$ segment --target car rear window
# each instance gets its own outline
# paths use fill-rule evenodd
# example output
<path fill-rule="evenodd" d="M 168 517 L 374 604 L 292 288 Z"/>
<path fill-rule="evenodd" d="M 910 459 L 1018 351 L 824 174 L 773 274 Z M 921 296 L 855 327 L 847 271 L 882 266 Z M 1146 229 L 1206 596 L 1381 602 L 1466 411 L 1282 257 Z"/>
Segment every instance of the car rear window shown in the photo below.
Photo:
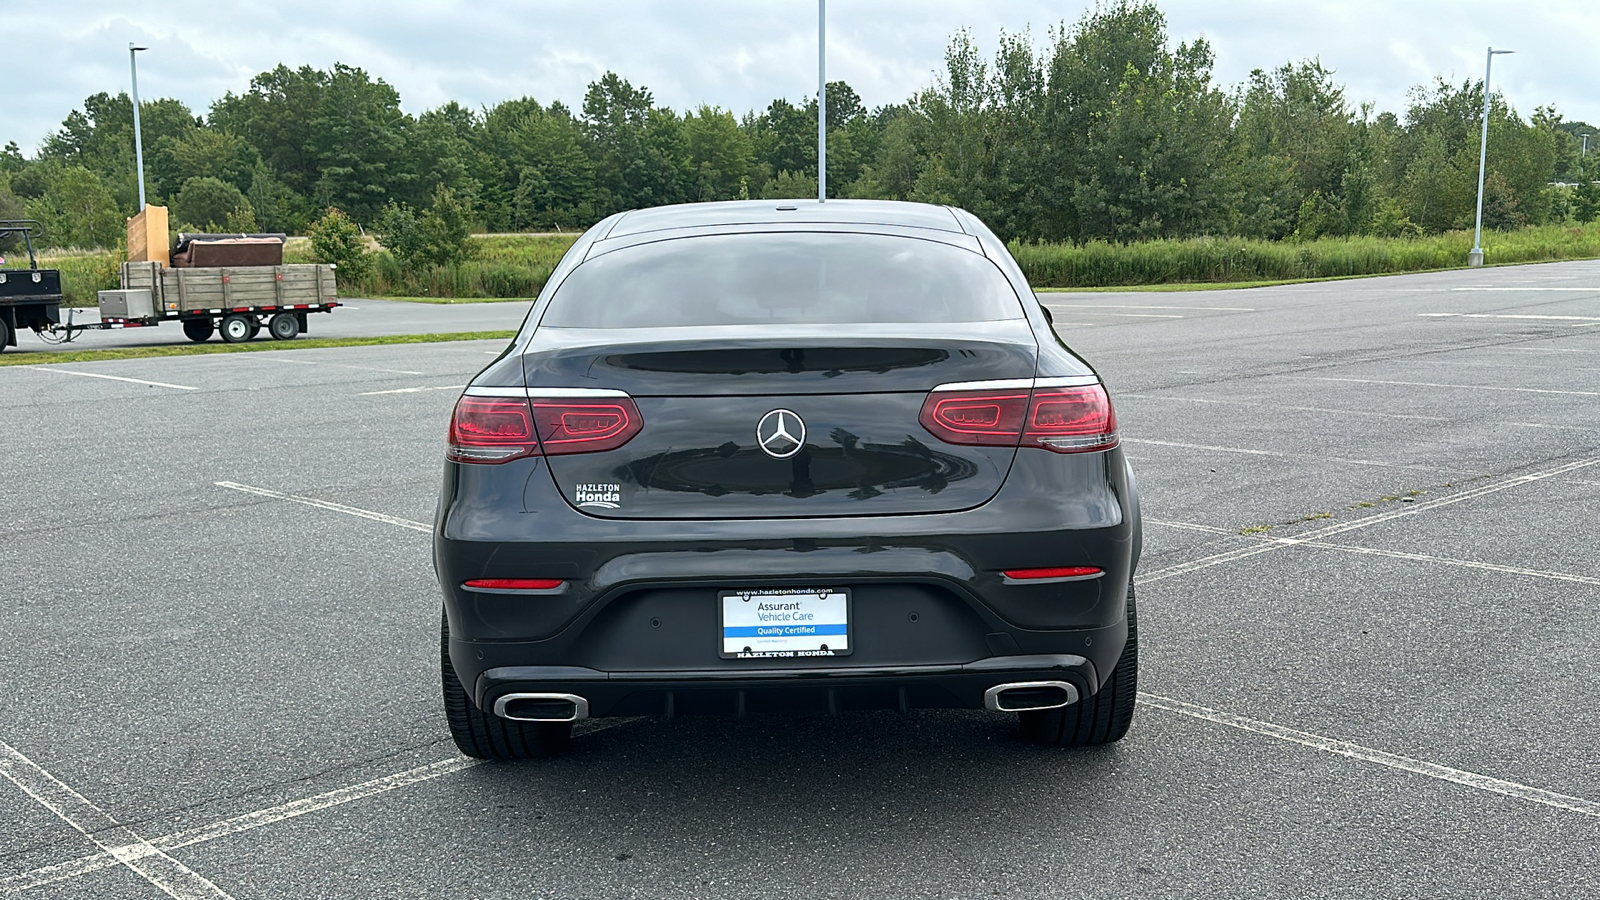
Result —
<path fill-rule="evenodd" d="M 978 253 L 934 241 L 884 235 L 824 233 L 761 233 L 689 237 L 618 249 L 578 265 L 559 287 L 540 323 L 554 327 L 612 328 L 811 323 L 819 324 L 954 323 L 1023 318 L 1019 298 L 998 268 Z"/>

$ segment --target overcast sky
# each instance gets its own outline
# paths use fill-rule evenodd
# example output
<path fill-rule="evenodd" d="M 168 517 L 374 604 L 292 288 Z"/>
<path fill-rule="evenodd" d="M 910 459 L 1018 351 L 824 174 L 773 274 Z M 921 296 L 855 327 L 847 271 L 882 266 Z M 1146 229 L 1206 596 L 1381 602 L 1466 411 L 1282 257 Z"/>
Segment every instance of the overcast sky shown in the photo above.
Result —
<path fill-rule="evenodd" d="M 0 0 L 5 39 L 4 82 L 0 87 L 0 144 L 13 139 L 30 155 L 71 110 L 94 92 L 128 90 L 128 41 L 151 48 L 140 55 L 140 96 L 179 98 L 200 114 L 227 91 L 243 92 L 252 76 L 279 63 L 327 68 L 336 61 L 358 66 L 397 87 L 406 111 L 415 114 L 454 98 L 474 108 L 525 95 L 579 107 L 586 84 L 609 69 L 652 90 L 657 102 L 681 110 L 707 103 L 744 113 L 780 96 L 800 100 L 816 90 L 816 0 L 748 0 L 449 2 L 350 0 L 182 3 L 117 0 Z M 1227 87 L 1244 80 L 1251 69 L 1317 56 L 1347 88 L 1348 99 L 1402 112 L 1409 88 L 1441 75 L 1457 80 L 1481 77 L 1486 45 L 1512 48 L 1516 55 L 1496 57 L 1494 84 L 1525 117 L 1538 105 L 1553 104 L 1568 118 L 1600 124 L 1600 0 L 1164 0 L 1172 42 L 1204 36 L 1216 50 L 1216 81 Z M 951 33 L 966 26 L 989 54 L 1000 31 L 1030 31 L 1042 43 L 1051 26 L 1078 20 L 1093 0 L 833 0 L 828 5 L 828 78 L 848 81 L 871 107 L 901 101 L 934 80 Z"/>

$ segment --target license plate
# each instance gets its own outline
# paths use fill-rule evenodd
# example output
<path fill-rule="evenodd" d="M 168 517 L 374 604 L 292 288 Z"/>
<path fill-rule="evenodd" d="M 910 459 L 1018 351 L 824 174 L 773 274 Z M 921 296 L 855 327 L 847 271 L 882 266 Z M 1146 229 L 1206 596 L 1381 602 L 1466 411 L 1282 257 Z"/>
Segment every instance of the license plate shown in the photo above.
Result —
<path fill-rule="evenodd" d="M 850 595 L 848 589 L 820 588 L 773 588 L 723 591 L 719 595 L 721 635 L 720 654 L 723 658 L 824 657 L 848 655 L 851 651 L 850 636 Z"/>

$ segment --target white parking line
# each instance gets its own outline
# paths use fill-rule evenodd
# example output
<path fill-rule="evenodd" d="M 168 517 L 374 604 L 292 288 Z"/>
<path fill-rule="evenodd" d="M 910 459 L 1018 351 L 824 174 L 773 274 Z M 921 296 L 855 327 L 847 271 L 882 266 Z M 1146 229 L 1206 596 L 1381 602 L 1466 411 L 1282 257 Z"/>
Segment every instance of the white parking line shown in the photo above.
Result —
<path fill-rule="evenodd" d="M 448 385 L 447 386 L 415 387 L 358 393 L 358 396 L 375 396 L 379 395 L 413 393 L 446 390 L 463 390 L 467 385 Z"/>
<path fill-rule="evenodd" d="M 64 369 L 56 365 L 22 365 L 17 367 L 68 375 L 105 379 L 188 391 L 199 390 L 196 387 L 117 376 Z"/>
<path fill-rule="evenodd" d="M 103 850 L 93 858 L 105 861 L 103 866 L 124 865 L 176 900 L 233 900 L 210 881 L 142 838 L 8 744 L 0 740 L 0 773 Z"/>
<path fill-rule="evenodd" d="M 410 370 L 399 370 L 377 367 L 306 360 L 280 358 L 274 355 L 262 355 L 249 355 L 244 358 L 257 360 L 256 361 L 292 364 L 338 367 L 356 370 L 371 371 L 394 374 L 421 375 L 426 373 Z"/>
<path fill-rule="evenodd" d="M 1600 803 L 1371 748 L 1352 743 L 1161 696 L 1140 692 L 1138 696 L 1139 704 L 1297 744 L 1327 753 L 1367 762 L 1529 802 L 1600 818 Z"/>
<path fill-rule="evenodd" d="M 1600 396 L 1600 392 L 1588 391 L 1577 391 L 1486 385 L 1431 383 L 1331 377 L 1292 376 L 1287 377 L 1321 381 L 1400 386 L 1420 386 L 1442 388 L 1453 388 L 1467 390 L 1582 396 Z"/>
<path fill-rule="evenodd" d="M 1480 287 L 1454 287 L 1449 290 L 1460 292 L 1524 292 L 1537 291 L 1570 292 L 1600 293 L 1600 288 L 1588 287 L 1502 287 L 1482 286 Z"/>
<path fill-rule="evenodd" d="M 1572 462 L 1555 468 L 1520 476 L 1510 477 L 1449 496 L 1409 505 L 1351 521 L 1319 528 L 1295 537 L 1278 539 L 1272 542 L 1233 550 L 1136 575 L 1135 583 L 1140 585 L 1239 560 L 1286 547 L 1309 543 L 1324 537 L 1368 527 L 1443 506 L 1461 502 L 1599 464 L 1600 457 Z"/>
<path fill-rule="evenodd" d="M 1591 426 L 1582 426 L 1549 424 L 1516 422 L 1505 422 L 1505 426 L 1524 427 L 1543 429 L 1550 429 L 1573 430 L 1587 432 L 1593 432 L 1597 429 Z"/>
<path fill-rule="evenodd" d="M 1146 517 L 1144 522 L 1162 526 L 1228 536 L 1241 537 L 1264 543 L 1279 543 L 1358 554 L 1379 556 L 1559 581 L 1600 586 L 1600 578 L 1559 572 L 1547 571 L 1424 554 L 1315 541 L 1307 541 L 1261 534 L 1241 535 L 1238 531 L 1207 525 L 1151 519 Z"/>
<path fill-rule="evenodd" d="M 1395 419 L 1445 422 L 1454 421 L 1448 417 L 1382 413 L 1369 410 L 1357 410 L 1289 405 L 1213 398 L 1202 398 L 1180 397 L 1133 392 L 1119 392 L 1118 397 L 1135 397 L 1156 400 L 1205 404 L 1218 404 L 1260 408 L 1323 413 L 1364 418 L 1391 418 Z"/>
<path fill-rule="evenodd" d="M 1253 308 L 1182 306 L 1132 305 L 1089 304 L 1056 301 L 1058 308 L 1067 309 L 1133 309 L 1166 310 L 1222 311 L 1257 311 Z"/>
<path fill-rule="evenodd" d="M 1600 322 L 1600 317 L 1560 315 L 1510 314 L 1477 314 L 1455 313 L 1420 313 L 1418 317 L 1451 318 L 1544 320 L 1594 322 Z"/>
<path fill-rule="evenodd" d="M 317 499 L 292 495 L 271 490 L 227 481 L 213 483 L 220 487 L 265 497 L 297 503 L 394 525 L 423 533 L 432 533 L 432 527 L 424 523 L 413 521 L 376 512 Z"/>
<path fill-rule="evenodd" d="M 233 817 L 204 826 L 159 837 L 147 842 L 157 851 L 170 851 L 214 840 L 267 825 L 374 796 L 481 765 L 483 761 L 458 756 Z M 102 854 L 90 854 L 74 860 L 42 867 L 0 880 L 0 893 L 6 896 L 110 868 L 119 863 Z M 574 729 L 575 738 L 640 721 L 635 718 L 621 718 Z"/>
<path fill-rule="evenodd" d="M 1436 467 L 1393 463 L 1389 462 L 1314 455 L 1265 450 L 1250 448 L 1242 448 L 1145 439 L 1122 438 L 1123 443 L 1140 444 L 1268 457 L 1313 460 L 1377 467 L 1421 470 L 1435 472 L 1459 473 L 1463 470 L 1443 469 Z"/>

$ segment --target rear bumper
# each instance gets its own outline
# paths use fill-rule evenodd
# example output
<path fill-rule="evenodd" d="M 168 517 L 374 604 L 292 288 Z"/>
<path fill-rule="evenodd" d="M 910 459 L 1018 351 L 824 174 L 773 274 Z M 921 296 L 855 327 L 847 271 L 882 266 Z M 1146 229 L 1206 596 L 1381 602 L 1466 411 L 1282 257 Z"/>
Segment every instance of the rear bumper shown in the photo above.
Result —
<path fill-rule="evenodd" d="M 975 509 L 923 515 L 766 520 L 617 521 L 586 516 L 567 505 L 537 458 L 496 466 L 448 465 L 435 536 L 435 561 L 449 624 L 451 663 L 476 705 L 487 711 L 505 693 L 568 694 L 584 698 L 593 716 L 756 713 L 767 707 L 797 710 L 928 707 L 984 708 L 984 691 L 1000 683 L 1065 680 L 1087 698 L 1111 672 L 1126 640 L 1125 599 L 1140 547 L 1138 508 L 1131 477 L 1119 449 L 1071 458 L 1071 465 L 1044 451 L 1022 452 L 997 498 Z M 802 667 L 786 661 L 718 659 L 718 590 L 783 586 L 847 588 L 853 592 L 853 654 Z M 1062 583 L 1009 583 L 1004 570 L 1048 565 L 1094 565 L 1104 570 L 1098 579 Z M 521 596 L 466 588 L 468 578 L 564 578 L 559 591 Z"/>
<path fill-rule="evenodd" d="M 794 668 L 779 670 L 634 671 L 612 672 L 569 666 L 508 666 L 489 669 L 479 677 L 475 692 L 480 709 L 493 709 L 501 698 L 515 694 L 566 695 L 584 701 L 586 714 L 593 717 L 685 714 L 754 715 L 769 711 L 835 713 L 852 709 L 985 708 L 985 694 L 997 686 L 1019 683 L 1058 682 L 1070 685 L 1078 699 L 1093 695 L 1101 682 L 1093 660 L 1072 653 L 992 657 L 964 664 L 869 667 Z"/>

